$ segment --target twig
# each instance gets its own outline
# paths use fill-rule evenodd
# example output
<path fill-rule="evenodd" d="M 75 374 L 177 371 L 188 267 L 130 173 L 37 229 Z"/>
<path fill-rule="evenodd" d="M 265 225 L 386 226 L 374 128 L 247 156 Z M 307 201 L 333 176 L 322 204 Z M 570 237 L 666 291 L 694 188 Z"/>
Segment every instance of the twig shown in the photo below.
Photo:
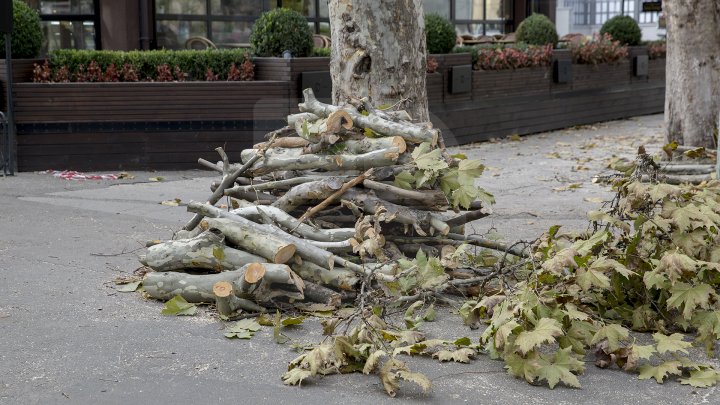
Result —
<path fill-rule="evenodd" d="M 338 198 L 343 195 L 346 191 L 355 186 L 363 182 L 367 178 L 371 176 L 373 172 L 373 169 L 369 169 L 364 173 L 349 181 L 342 185 L 341 188 L 332 194 L 316 206 L 310 209 L 298 219 L 299 223 L 302 223 L 308 218 L 323 210 Z"/>
<path fill-rule="evenodd" d="M 221 183 L 208 200 L 208 204 L 214 205 L 216 203 L 224 196 L 224 192 L 230 185 L 234 184 L 235 180 L 253 165 L 257 161 L 262 157 L 263 157 L 266 150 L 271 147 L 275 139 L 275 135 L 273 135 L 268 143 L 266 148 L 258 150 L 255 156 L 250 159 L 242 166 L 223 178 Z M 194 229 L 201 221 L 205 216 L 201 214 L 196 214 L 185 226 L 183 229 L 190 231 Z"/>

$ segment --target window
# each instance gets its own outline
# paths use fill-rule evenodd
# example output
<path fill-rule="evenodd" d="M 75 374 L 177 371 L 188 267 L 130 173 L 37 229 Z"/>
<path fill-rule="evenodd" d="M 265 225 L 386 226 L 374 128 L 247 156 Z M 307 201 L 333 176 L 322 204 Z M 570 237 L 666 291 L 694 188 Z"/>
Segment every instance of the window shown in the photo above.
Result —
<path fill-rule="evenodd" d="M 462 35 L 470 34 L 475 36 L 501 34 L 510 32 L 514 30 L 513 12 L 513 8 L 512 0 L 449 0 L 452 5 L 452 15 L 450 19 L 455 23 L 457 34 Z"/>
<path fill-rule="evenodd" d="M 156 18 L 156 36 L 158 48 L 175 49 L 184 49 L 186 41 L 192 37 L 206 37 L 220 47 L 244 47 L 248 45 L 253 22 L 259 17 L 262 12 L 269 9 L 269 0 L 156 0 L 155 4 Z"/>
<path fill-rule="evenodd" d="M 101 49 L 99 23 L 99 7 L 98 0 L 26 0 L 27 4 L 39 12 L 43 31 L 44 41 L 41 51 L 41 55 L 46 55 L 53 50 L 70 48 L 71 49 Z"/>

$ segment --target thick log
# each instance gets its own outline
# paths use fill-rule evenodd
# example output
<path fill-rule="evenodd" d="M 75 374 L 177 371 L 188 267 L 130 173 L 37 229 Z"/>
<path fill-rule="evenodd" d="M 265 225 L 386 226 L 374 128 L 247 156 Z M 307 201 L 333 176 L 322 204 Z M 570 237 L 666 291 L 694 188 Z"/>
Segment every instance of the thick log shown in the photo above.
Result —
<path fill-rule="evenodd" d="M 309 141 L 300 137 L 284 137 L 284 138 L 276 138 L 272 145 L 275 148 L 303 148 L 309 145 Z M 254 145 L 252 149 L 264 149 L 269 147 L 269 142 L 262 142 Z"/>
<path fill-rule="evenodd" d="M 214 227 L 222 231 L 228 240 L 234 243 L 233 239 L 242 235 L 248 232 L 254 232 L 260 234 L 272 235 L 278 239 L 295 245 L 298 254 L 304 259 L 329 269 L 332 269 L 334 265 L 334 259 L 332 253 L 315 246 L 300 238 L 295 237 L 286 233 L 280 229 L 269 225 L 258 224 L 240 216 L 222 210 L 208 204 L 203 204 L 195 202 L 190 202 L 187 208 L 189 212 L 201 212 L 205 216 L 215 218 L 215 219 L 207 221 L 209 227 Z"/>
<path fill-rule="evenodd" d="M 279 170 L 299 170 L 318 169 L 330 171 L 343 170 L 366 170 L 371 168 L 394 165 L 400 155 L 397 147 L 374 151 L 359 155 L 350 155 L 346 154 L 332 155 L 304 154 L 301 149 L 272 149 L 273 152 L 260 161 L 255 161 L 250 170 L 255 175 L 260 175 Z M 249 162 L 258 151 L 254 149 L 241 151 L 241 158 L 243 162 Z"/>
<path fill-rule="evenodd" d="M 375 214 L 381 206 L 385 209 L 388 217 L 392 218 L 396 222 L 413 226 L 416 232 L 422 236 L 427 235 L 425 229 L 433 228 L 443 234 L 447 234 L 450 228 L 440 217 L 429 212 L 417 210 L 409 208 L 382 200 L 370 193 L 361 192 L 357 190 L 350 190 L 344 195 L 354 203 L 363 209 L 365 213 Z"/>
<path fill-rule="evenodd" d="M 286 263 L 293 257 L 297 249 L 293 242 L 269 231 L 269 229 L 240 217 L 245 222 L 242 226 L 227 226 L 233 221 L 216 219 L 204 222 L 202 227 L 208 229 L 215 228 L 222 232 L 226 239 L 235 245 L 252 252 L 267 259 L 273 263 Z M 198 209 L 192 210 L 188 205 L 188 211 L 193 212 L 202 212 L 204 217 L 221 216 L 218 212 L 230 214 L 215 207 L 216 211 L 208 209 Z M 198 203 L 194 203 L 196 208 L 204 206 L 203 204 Z"/>
<path fill-rule="evenodd" d="M 365 188 L 375 190 L 377 197 L 397 204 L 408 206 L 422 206 L 427 210 L 444 210 L 448 208 L 448 202 L 447 198 L 443 192 L 439 190 L 424 190 L 420 191 L 403 189 L 392 185 L 371 180 L 365 180 L 363 184 Z"/>
<path fill-rule="evenodd" d="M 258 183 L 250 185 L 236 186 L 226 190 L 225 195 L 234 197 L 236 191 L 243 192 L 255 192 L 271 190 L 286 190 L 291 188 L 300 184 L 321 180 L 329 176 L 317 175 L 313 176 L 309 176 L 295 177 L 281 180 L 269 181 L 262 183 Z M 351 176 L 338 176 L 338 178 L 347 179 L 353 178 Z"/>
<path fill-rule="evenodd" d="M 145 254 L 140 256 L 139 261 L 156 271 L 170 271 L 197 268 L 220 272 L 226 270 L 233 270 L 250 263 L 267 261 L 262 257 L 229 247 L 224 244 L 224 236 L 218 229 L 210 229 L 190 239 L 163 242 L 150 247 Z"/>
<path fill-rule="evenodd" d="M 347 191 L 351 188 L 361 183 L 372 175 L 373 170 L 372 169 L 345 183 L 336 191 L 323 200 L 317 205 L 311 208 L 299 218 L 299 222 L 301 222 L 323 210 L 339 198 Z"/>
<path fill-rule="evenodd" d="M 207 223 L 211 227 L 216 227 L 222 230 L 230 242 L 234 243 L 242 238 L 249 233 L 255 233 L 266 236 L 271 236 L 277 240 L 292 244 L 301 258 L 322 266 L 332 270 L 334 261 L 332 253 L 314 245 L 300 238 L 295 237 L 284 232 L 278 228 L 266 225 L 256 224 L 241 217 L 235 216 L 236 218 L 226 216 L 222 218 L 208 219 Z M 244 222 L 236 221 L 240 217 Z"/>
<path fill-rule="evenodd" d="M 450 226 L 453 227 L 460 226 L 478 219 L 483 218 L 489 215 L 484 209 L 477 210 L 465 212 L 448 220 L 444 221 Z"/>
<path fill-rule="evenodd" d="M 434 147 L 437 143 L 439 136 L 439 130 L 409 123 L 399 123 L 384 119 L 372 114 L 365 116 L 350 108 L 343 109 L 348 113 L 357 127 L 363 129 L 368 128 L 377 133 L 383 136 L 399 136 L 407 141 L 417 143 L 428 142 Z M 309 88 L 303 91 L 304 98 L 304 102 L 299 104 L 299 108 L 301 112 L 309 112 L 321 117 L 327 117 L 334 112 L 343 108 L 336 106 L 322 103 L 316 99 L 312 90 Z"/>
<path fill-rule="evenodd" d="M 305 300 L 324 304 L 336 307 L 340 307 L 342 300 L 342 295 L 339 293 L 321 285 L 305 281 L 305 288 L 304 290 Z"/>
<path fill-rule="evenodd" d="M 662 164 L 660 171 L 663 173 L 678 175 L 699 174 L 709 174 L 715 171 L 715 165 L 698 165 L 686 164 L 668 165 Z"/>
<path fill-rule="evenodd" d="M 292 264 L 291 267 L 299 276 L 306 280 L 319 284 L 346 291 L 355 291 L 360 282 L 357 272 L 337 267 L 332 270 L 328 270 L 309 262 L 305 262 Z"/>
<path fill-rule="evenodd" d="M 244 310 L 252 312 L 265 312 L 265 308 L 247 299 L 236 297 L 232 282 L 222 281 L 213 284 L 213 292 L 215 296 L 216 309 L 221 316 L 230 317 L 236 314 L 240 310 Z"/>
<path fill-rule="evenodd" d="M 225 281 L 232 284 L 234 293 L 237 297 L 261 303 L 266 303 L 276 298 L 281 297 L 294 300 L 304 300 L 304 284 L 301 278 L 286 265 L 264 263 L 266 264 L 252 264 L 244 266 L 238 270 L 206 275 L 197 275 L 175 272 L 166 272 L 162 273 L 154 272 L 148 273 L 143 280 L 143 287 L 146 293 L 152 298 L 166 301 L 177 295 L 181 296 L 187 301 L 193 303 L 215 303 L 217 299 L 212 289 L 216 283 Z M 245 274 L 248 268 L 262 266 L 264 270 L 263 278 L 255 283 L 249 283 L 245 278 Z"/>
<path fill-rule="evenodd" d="M 315 241 L 332 242 L 339 242 L 347 240 L 355 235 L 355 228 L 318 229 L 314 227 L 300 222 L 295 218 L 282 210 L 272 206 L 251 206 L 230 211 L 233 213 L 257 222 L 263 222 L 266 224 L 275 223 L 281 226 L 285 230 L 300 235 L 301 237 Z"/>
<path fill-rule="evenodd" d="M 358 140 L 351 139 L 342 142 L 339 146 L 345 152 L 356 154 L 360 154 L 383 149 L 393 148 L 397 148 L 400 154 L 404 154 L 407 149 L 407 145 L 404 139 L 399 136 L 388 136 L 390 137 L 374 138 L 365 138 Z"/>
<path fill-rule="evenodd" d="M 326 199 L 337 191 L 341 189 L 344 183 L 343 179 L 333 177 L 325 179 L 302 184 L 295 186 L 271 205 L 286 212 L 290 212 L 299 206 Z"/>
<path fill-rule="evenodd" d="M 287 119 L 288 126 L 295 128 L 297 122 L 302 120 L 306 121 L 310 121 L 310 122 L 319 120 L 321 117 L 311 113 L 299 113 L 295 114 L 287 115 Z"/>

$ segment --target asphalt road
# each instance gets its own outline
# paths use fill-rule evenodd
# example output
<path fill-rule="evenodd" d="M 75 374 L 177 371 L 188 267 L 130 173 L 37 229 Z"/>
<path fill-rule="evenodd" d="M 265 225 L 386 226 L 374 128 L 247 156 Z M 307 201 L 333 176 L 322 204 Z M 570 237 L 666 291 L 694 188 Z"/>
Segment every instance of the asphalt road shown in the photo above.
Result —
<path fill-rule="evenodd" d="M 183 201 L 207 199 L 212 172 L 193 171 L 156 173 L 135 172 L 132 180 L 102 181 L 65 181 L 44 174 L 26 173 L 0 179 L 0 404 L 181 404 L 234 402 L 239 404 L 350 403 L 615 404 L 720 403 L 715 389 L 694 389 L 671 381 L 660 385 L 617 370 L 599 370 L 589 360 L 581 389 L 535 387 L 506 374 L 501 363 L 482 356 L 470 364 L 443 364 L 427 359 L 408 358 L 410 366 L 429 375 L 433 383 L 432 393 L 425 395 L 406 383 L 396 399 L 387 398 L 377 377 L 360 375 L 330 376 L 305 382 L 301 388 L 284 386 L 279 378 L 296 354 L 289 345 L 274 344 L 271 330 L 263 330 L 250 340 L 229 340 L 222 336 L 223 324 L 203 309 L 194 317 L 167 317 L 160 315 L 161 303 L 143 300 L 138 294 L 118 293 L 110 280 L 138 268 L 137 257 L 147 239 L 167 238 L 191 217 L 180 207 L 161 206 L 158 202 L 180 197 Z M 656 115 L 484 144 L 456 148 L 472 157 L 480 158 L 488 167 L 481 184 L 498 197 L 494 215 L 474 223 L 474 232 L 512 241 L 519 239 L 532 240 L 554 223 L 581 230 L 587 225 L 583 215 L 610 195 L 604 186 L 590 183 L 592 176 L 602 171 L 611 155 L 631 156 L 641 143 L 654 153 L 660 147 L 662 117 Z M 445 308 L 436 322 L 424 324 L 429 337 L 452 338 L 467 336 L 476 339 L 479 333 L 462 326 L 458 317 Z M 311 343 L 320 340 L 318 321 L 307 321 L 290 333 L 296 343 Z M 155 175 L 166 178 L 161 182 L 148 182 Z"/>

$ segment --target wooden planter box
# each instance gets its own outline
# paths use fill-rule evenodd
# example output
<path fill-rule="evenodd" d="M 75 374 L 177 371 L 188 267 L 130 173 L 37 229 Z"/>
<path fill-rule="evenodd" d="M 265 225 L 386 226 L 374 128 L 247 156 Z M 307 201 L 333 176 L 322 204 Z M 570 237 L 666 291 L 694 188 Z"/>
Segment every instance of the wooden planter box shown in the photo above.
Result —
<path fill-rule="evenodd" d="M 34 64 L 41 64 L 45 61 L 42 59 L 12 59 L 13 83 L 32 82 L 32 75 Z M 7 75 L 6 63 L 6 59 L 0 59 L 0 95 L 2 98 L 0 101 L 0 111 L 6 111 L 6 89 L 7 87 L 5 83 Z"/>
<path fill-rule="evenodd" d="M 653 59 L 649 60 L 648 69 L 648 82 L 653 83 L 660 83 L 664 84 L 666 80 L 666 58 L 661 58 L 659 59 Z"/>
<path fill-rule="evenodd" d="M 15 85 L 15 114 L 18 138 L 18 163 L 20 171 L 54 169 L 97 170 L 124 169 L 178 169 L 199 168 L 196 160 L 200 157 L 213 161 L 218 158 L 213 149 L 222 145 L 231 157 L 249 147 L 266 133 L 281 126 L 287 113 L 288 82 L 268 81 L 264 82 L 99 83 L 57 83 L 51 84 L 19 83 Z"/>
<path fill-rule="evenodd" d="M 302 99 L 302 74 L 305 72 L 327 72 L 327 82 L 323 81 L 320 85 L 331 86 L 329 71 L 330 57 L 324 57 L 286 58 L 266 57 L 258 57 L 253 60 L 255 67 L 255 79 L 259 81 L 284 81 L 289 82 L 288 107 L 294 112 L 297 111 L 297 105 Z M 323 92 L 314 88 L 316 95 L 322 101 L 325 97 L 318 96 Z"/>
<path fill-rule="evenodd" d="M 473 72 L 473 100 L 480 101 L 497 98 L 503 98 L 519 96 L 531 96 L 548 94 L 550 90 L 550 85 L 552 81 L 552 72 L 550 68 L 542 67 L 529 68 L 494 71 L 477 70 Z"/>
<path fill-rule="evenodd" d="M 594 65 L 576 64 L 573 65 L 573 77 L 571 83 L 572 90 L 581 90 L 607 88 L 616 87 L 630 84 L 632 73 L 632 63 L 626 59 L 615 63 Z"/>

